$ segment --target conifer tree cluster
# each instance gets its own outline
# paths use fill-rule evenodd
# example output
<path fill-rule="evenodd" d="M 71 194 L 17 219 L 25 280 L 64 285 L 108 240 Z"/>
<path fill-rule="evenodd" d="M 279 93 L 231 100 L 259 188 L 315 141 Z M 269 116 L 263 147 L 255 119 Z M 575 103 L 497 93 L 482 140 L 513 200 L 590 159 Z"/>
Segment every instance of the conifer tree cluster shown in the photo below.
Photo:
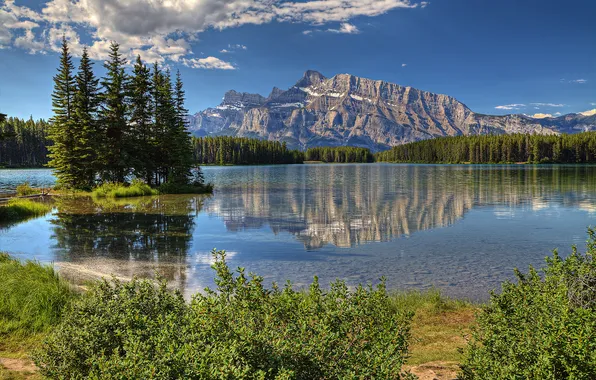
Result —
<path fill-rule="evenodd" d="M 151 186 L 158 186 L 168 183 L 169 187 L 189 185 L 192 177 L 202 179 L 199 167 L 193 169 L 191 137 L 186 130 L 185 120 L 187 111 L 184 107 L 185 95 L 179 71 L 173 85 L 170 70 L 163 70 L 156 64 L 150 69 L 138 56 L 130 74 L 125 69 L 128 61 L 121 54 L 118 43 L 111 43 L 109 58 L 105 63 L 106 75 L 100 79 L 95 76 L 92 62 L 85 48 L 76 74 L 67 40 L 63 37 L 61 58 L 52 97 L 54 115 L 49 130 L 49 136 L 53 143 L 50 149 L 49 166 L 53 167 L 59 184 L 66 188 L 87 189 L 101 183 L 113 182 L 124 183 L 133 176 L 143 180 Z"/>
<path fill-rule="evenodd" d="M 305 161 L 320 161 L 330 163 L 363 163 L 372 162 L 374 158 L 370 150 L 366 148 L 362 148 L 346 146 L 342 146 L 338 147 L 323 147 L 309 148 L 305 153 Z"/>
<path fill-rule="evenodd" d="M 0 121 L 0 167 L 9 167 L 13 168 L 20 167 L 43 167 L 47 162 L 48 147 L 50 144 L 48 136 L 49 123 L 43 120 L 27 120 L 11 117 L 3 121 Z"/>
<path fill-rule="evenodd" d="M 523 134 L 501 135 L 467 136 L 447 137 L 421 141 L 395 147 L 390 150 L 376 154 L 376 161 L 383 162 L 428 163 L 475 163 L 479 164 L 494 163 L 596 163 L 596 132 L 585 132 L 571 135 L 537 135 Z"/>
<path fill-rule="evenodd" d="M 193 148 L 194 160 L 200 164 L 213 165 L 243 165 L 266 164 L 299 164 L 303 163 L 304 156 L 303 152 L 288 149 L 286 144 L 278 141 L 271 141 L 240 137 L 220 136 L 208 137 L 193 138 Z"/>

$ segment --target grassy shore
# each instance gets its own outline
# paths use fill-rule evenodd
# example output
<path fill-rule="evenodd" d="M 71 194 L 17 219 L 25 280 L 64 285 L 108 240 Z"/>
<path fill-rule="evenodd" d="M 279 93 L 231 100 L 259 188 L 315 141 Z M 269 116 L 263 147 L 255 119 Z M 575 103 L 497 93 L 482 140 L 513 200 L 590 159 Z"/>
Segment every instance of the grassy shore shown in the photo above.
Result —
<path fill-rule="evenodd" d="M 4 205 L 0 205 L 0 226 L 3 225 L 19 222 L 27 219 L 44 215 L 51 211 L 51 206 L 43 203 L 25 199 L 12 199 Z"/>

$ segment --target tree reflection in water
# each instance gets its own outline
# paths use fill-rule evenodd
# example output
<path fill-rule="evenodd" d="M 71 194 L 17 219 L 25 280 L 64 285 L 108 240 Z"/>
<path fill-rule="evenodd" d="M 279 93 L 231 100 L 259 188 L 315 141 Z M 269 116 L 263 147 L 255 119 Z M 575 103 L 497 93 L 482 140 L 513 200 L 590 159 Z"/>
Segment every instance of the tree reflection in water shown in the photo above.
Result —
<path fill-rule="evenodd" d="M 58 198 L 56 202 L 57 212 L 51 222 L 54 226 L 52 238 L 56 245 L 56 258 L 63 273 L 79 281 L 104 276 L 113 276 L 127 278 L 134 276 L 151 277 L 159 274 L 177 287 L 183 288 L 186 280 L 186 261 L 195 225 L 194 218 L 201 210 L 204 196 L 169 196 L 95 200 L 90 198 Z"/>

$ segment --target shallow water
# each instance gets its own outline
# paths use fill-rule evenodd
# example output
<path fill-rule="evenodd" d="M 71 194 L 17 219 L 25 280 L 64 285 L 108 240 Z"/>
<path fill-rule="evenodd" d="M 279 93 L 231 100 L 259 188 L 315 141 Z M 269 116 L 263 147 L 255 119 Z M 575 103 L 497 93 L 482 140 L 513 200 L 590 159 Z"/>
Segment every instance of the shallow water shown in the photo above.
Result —
<path fill-rule="evenodd" d="M 486 299 L 490 289 L 498 288 L 500 281 L 512 278 L 512 268 L 543 264 L 543 259 L 555 247 L 567 255 L 572 244 L 584 247 L 587 226 L 593 224 L 596 213 L 596 166 L 459 166 L 363 164 L 359 165 L 310 165 L 204 168 L 205 177 L 217 186 L 214 196 L 167 196 L 96 202 L 90 199 L 56 198 L 52 214 L 0 230 L 0 250 L 11 252 L 18 257 L 56 263 L 65 275 L 81 280 L 112 274 L 126 279 L 133 275 L 152 276 L 157 271 L 188 294 L 213 285 L 210 249 L 226 249 L 232 267 L 241 266 L 265 277 L 267 281 L 283 282 L 288 279 L 299 285 L 308 284 L 316 273 L 324 284 L 341 277 L 351 284 L 374 282 L 385 275 L 389 288 L 396 289 L 437 287 L 450 296 Z M 54 180 L 49 170 L 0 170 L 0 192 L 11 191 L 26 179 L 36 186 L 50 186 Z"/>

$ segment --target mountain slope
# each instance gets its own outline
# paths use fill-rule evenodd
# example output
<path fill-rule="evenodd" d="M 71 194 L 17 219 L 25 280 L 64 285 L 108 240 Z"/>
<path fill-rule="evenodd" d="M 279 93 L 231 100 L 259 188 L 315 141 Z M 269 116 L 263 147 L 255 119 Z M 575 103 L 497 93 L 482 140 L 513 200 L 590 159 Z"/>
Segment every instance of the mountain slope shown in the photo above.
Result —
<path fill-rule="evenodd" d="M 513 133 L 521 132 L 546 134 L 571 133 L 596 129 L 596 115 L 582 114 L 573 114 L 555 118 L 536 119 L 522 115 L 495 116 L 476 114 L 465 105 L 452 97 L 423 91 L 410 87 L 343 74 L 328 78 L 317 72 L 308 70 L 294 86 L 285 91 L 275 87 L 267 98 L 260 95 L 228 91 L 219 106 L 205 110 L 189 117 L 189 128 L 196 136 L 215 135 L 230 135 L 284 141 L 291 147 L 302 149 L 318 146 L 341 146 L 345 145 L 367 147 L 374 151 L 383 150 L 392 146 L 420 140 L 444 136 Z"/>

